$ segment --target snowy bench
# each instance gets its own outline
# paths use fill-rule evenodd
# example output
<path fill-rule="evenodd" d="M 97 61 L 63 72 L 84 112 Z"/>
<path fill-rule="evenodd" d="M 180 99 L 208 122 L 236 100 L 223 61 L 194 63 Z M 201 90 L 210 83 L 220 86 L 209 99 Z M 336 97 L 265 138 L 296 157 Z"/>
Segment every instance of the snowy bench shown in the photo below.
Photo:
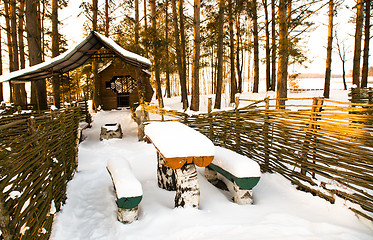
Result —
<path fill-rule="evenodd" d="M 217 185 L 220 179 L 227 186 L 229 191 L 233 193 L 233 202 L 240 204 L 253 204 L 252 192 L 252 188 L 258 184 L 260 177 L 260 168 L 259 164 L 245 156 L 239 154 L 233 151 L 220 147 L 215 147 L 215 157 L 213 161 L 205 169 L 205 176 L 211 184 Z"/>
<path fill-rule="evenodd" d="M 116 201 L 118 208 L 118 221 L 125 223 L 130 223 L 138 219 L 138 206 L 142 198 L 142 187 L 140 182 L 136 178 L 132 172 L 129 164 L 126 159 L 121 158 L 119 159 L 112 159 L 108 160 L 107 165 L 107 169 L 112 179 L 116 195 Z"/>

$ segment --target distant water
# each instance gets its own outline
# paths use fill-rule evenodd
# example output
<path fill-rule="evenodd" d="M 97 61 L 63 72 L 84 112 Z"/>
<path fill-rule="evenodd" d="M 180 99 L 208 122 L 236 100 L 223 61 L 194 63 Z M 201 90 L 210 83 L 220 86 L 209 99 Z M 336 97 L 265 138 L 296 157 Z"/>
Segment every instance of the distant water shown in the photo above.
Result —
<path fill-rule="evenodd" d="M 302 79 L 297 79 L 298 83 L 300 89 L 323 89 L 325 80 L 324 78 L 304 78 Z M 331 78 L 330 88 L 333 89 L 337 89 L 339 90 L 344 89 L 343 80 L 343 78 Z M 352 87 L 352 79 L 353 78 L 350 77 L 346 78 L 347 87 L 348 89 Z M 373 87 L 373 77 L 369 77 L 368 80 L 368 87 Z"/>

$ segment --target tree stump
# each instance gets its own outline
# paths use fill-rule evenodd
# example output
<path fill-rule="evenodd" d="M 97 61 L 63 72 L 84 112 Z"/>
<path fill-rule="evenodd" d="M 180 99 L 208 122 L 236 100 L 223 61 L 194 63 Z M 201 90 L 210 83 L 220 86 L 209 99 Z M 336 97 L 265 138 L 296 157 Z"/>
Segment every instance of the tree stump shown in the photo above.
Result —
<path fill-rule="evenodd" d="M 179 169 L 175 169 L 176 181 L 176 190 L 175 203 L 175 207 L 186 207 L 199 208 L 199 198 L 200 194 L 199 185 L 198 181 L 196 168 L 194 164 L 186 164 Z"/>
<path fill-rule="evenodd" d="M 242 205 L 249 204 L 253 204 L 253 190 L 243 190 L 239 188 L 236 184 L 237 183 L 233 183 L 233 201 L 238 204 Z"/>
<path fill-rule="evenodd" d="M 122 135 L 121 125 L 117 123 L 112 123 L 114 124 L 105 124 L 105 125 L 101 127 L 100 139 L 101 141 L 104 139 L 120 138 L 122 138 L 123 133 Z"/>
<path fill-rule="evenodd" d="M 118 208 L 117 217 L 120 222 L 125 223 L 131 223 L 136 220 L 138 219 L 138 206 L 134 207 L 136 208 L 128 209 L 122 208 Z"/>
<path fill-rule="evenodd" d="M 157 155 L 158 165 L 157 169 L 158 185 L 161 188 L 169 191 L 173 191 L 176 190 L 176 180 L 175 171 L 166 165 L 164 164 L 164 160 L 160 153 L 157 150 Z"/>

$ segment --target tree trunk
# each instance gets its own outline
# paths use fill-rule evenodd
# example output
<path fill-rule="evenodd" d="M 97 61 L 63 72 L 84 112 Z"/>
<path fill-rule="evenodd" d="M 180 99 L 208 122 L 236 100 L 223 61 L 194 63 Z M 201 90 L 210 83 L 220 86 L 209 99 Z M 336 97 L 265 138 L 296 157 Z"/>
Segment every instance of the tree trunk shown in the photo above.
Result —
<path fill-rule="evenodd" d="M 23 36 L 24 32 L 24 16 L 25 6 L 25 2 L 24 0 L 20 0 L 19 10 L 18 33 L 18 41 L 19 53 L 19 57 L 20 69 L 24 69 L 25 67 L 25 59 L 24 40 Z M 27 105 L 27 94 L 24 82 L 19 85 L 20 89 L 21 103 L 23 105 Z"/>
<path fill-rule="evenodd" d="M 201 43 L 200 34 L 200 12 L 201 4 L 200 0 L 194 0 L 194 42 L 193 55 L 192 82 L 192 93 L 191 106 L 191 110 L 198 111 L 199 111 L 199 73 L 200 51 L 200 41 Z"/>
<path fill-rule="evenodd" d="M 254 93 L 258 93 L 259 87 L 259 40 L 258 25 L 257 6 L 257 1 L 255 0 L 253 0 L 252 3 L 253 4 L 252 9 L 253 32 L 254 42 L 254 80 L 253 91 Z"/>
<path fill-rule="evenodd" d="M 237 92 L 242 93 L 242 86 L 243 82 L 242 75 L 242 68 L 240 62 L 240 54 L 241 32 L 240 23 L 241 7 L 242 2 L 241 1 L 237 1 L 237 4 L 241 5 L 239 6 L 237 6 L 238 11 L 236 14 L 235 20 L 236 26 L 236 68 L 238 79 L 238 81 Z"/>
<path fill-rule="evenodd" d="M 272 23 L 272 40 L 271 44 L 272 46 L 272 52 L 271 61 L 272 67 L 271 86 L 271 90 L 274 91 L 275 91 L 276 85 L 276 50 L 277 52 L 276 46 L 277 48 L 276 41 L 276 24 L 275 5 L 275 0 L 272 0 L 271 5 Z"/>
<path fill-rule="evenodd" d="M 139 45 L 139 0 L 135 0 L 135 30 L 134 28 L 135 32 L 135 41 L 136 51 L 138 51 Z M 107 1 L 109 0 L 105 0 Z"/>
<path fill-rule="evenodd" d="M 146 33 L 147 31 L 148 28 L 147 27 L 147 0 L 144 0 L 144 28 Z M 149 53 L 148 47 L 148 43 L 146 42 L 144 47 L 145 51 L 145 56 L 148 57 L 148 51 Z"/>
<path fill-rule="evenodd" d="M 0 76 L 3 75 L 3 71 L 2 58 L 2 47 L 0 43 Z M 0 104 L 4 101 L 3 90 L 3 83 L 0 83 Z M 1 34 L 2 30 L 0 27 L 0 40 L 1 38 Z"/>
<path fill-rule="evenodd" d="M 352 71 L 353 77 L 353 84 L 357 86 L 359 89 L 360 85 L 360 68 L 361 48 L 362 33 L 363 19 L 363 1 L 365 0 L 357 0 L 357 5 L 356 10 L 357 8 L 356 19 L 355 40 L 354 54 L 353 63 L 353 73 Z"/>
<path fill-rule="evenodd" d="M 10 22 L 9 2 L 8 0 L 7 0 L 3 0 L 4 4 L 5 20 L 6 27 L 7 43 L 8 52 L 9 62 L 9 69 L 12 70 L 13 68 L 13 53 L 11 37 Z M 9 81 L 10 98 L 10 102 L 13 102 L 13 94 L 12 90 L 13 88 L 13 84 Z"/>
<path fill-rule="evenodd" d="M 166 97 L 169 98 L 171 97 L 171 90 L 170 77 L 169 58 L 169 16 L 168 12 L 169 4 L 169 0 L 166 0 L 165 3 L 165 31 L 166 49 L 166 70 L 165 68 L 166 74 Z"/>
<path fill-rule="evenodd" d="M 180 35 L 179 28 L 177 11 L 176 4 L 176 0 L 171 0 L 172 6 L 173 17 L 175 41 L 176 50 L 177 64 L 181 89 L 183 106 L 183 109 L 187 109 L 188 105 L 187 98 L 187 94 L 186 77 L 183 68 L 182 54 L 180 40 Z"/>
<path fill-rule="evenodd" d="M 216 91 L 216 95 L 214 108 L 216 109 L 220 109 L 221 107 L 221 96 L 222 92 L 223 74 L 223 48 L 224 28 L 223 30 L 224 24 L 224 0 L 219 0 L 219 6 L 218 27 L 218 35 L 217 62 L 217 72 Z"/>
<path fill-rule="evenodd" d="M 368 83 L 368 79 L 369 63 L 368 64 L 369 58 L 369 50 L 370 30 L 370 21 L 371 11 L 370 13 L 371 5 L 371 1 L 369 0 L 365 0 L 365 18 L 364 41 L 363 60 L 362 73 L 361 86 L 362 88 L 366 88 Z"/>
<path fill-rule="evenodd" d="M 230 49 L 230 103 L 234 103 L 235 101 L 235 95 L 237 91 L 237 87 L 235 75 L 235 57 L 234 50 L 235 52 L 234 39 L 233 19 L 233 5 L 232 0 L 228 0 L 228 17 L 229 27 L 230 45 L 229 43 Z"/>
<path fill-rule="evenodd" d="M 270 43 L 269 39 L 270 39 L 268 15 L 268 7 L 267 0 L 263 0 L 263 4 L 265 16 L 265 36 L 266 44 L 265 42 L 266 56 L 266 90 L 269 91 L 271 90 L 271 75 L 270 77 L 271 71 L 271 62 Z"/>
<path fill-rule="evenodd" d="M 109 4 L 108 0 L 105 0 L 105 36 L 108 37 L 109 35 Z M 135 3 L 135 19 L 136 23 L 135 28 L 135 43 L 137 46 L 138 42 L 138 20 L 139 22 L 138 15 L 138 0 L 136 0 Z M 137 39 L 136 36 L 136 32 L 137 34 Z M 136 31 L 137 29 L 137 33 Z"/>
<path fill-rule="evenodd" d="M 16 5 L 16 0 L 11 0 L 10 3 L 10 30 L 11 36 L 12 42 L 11 40 L 12 45 L 13 57 L 12 61 L 13 63 L 13 68 L 10 70 L 13 71 L 19 70 L 19 60 L 18 47 L 17 32 Z"/>
<path fill-rule="evenodd" d="M 52 0 L 52 17 L 51 15 L 52 21 L 52 56 L 53 58 L 58 56 L 59 54 L 59 43 L 58 22 L 58 0 Z M 54 105 L 58 108 L 60 108 L 60 80 L 58 74 L 53 74 L 52 79 L 53 91 L 54 101 Z"/>
<path fill-rule="evenodd" d="M 334 4 L 333 0 L 329 0 L 329 11 L 328 36 L 327 51 L 326 66 L 325 79 L 324 92 L 324 96 L 325 98 L 329 98 L 330 92 L 330 86 L 331 72 L 332 52 L 333 31 L 333 24 L 334 8 Z"/>
<path fill-rule="evenodd" d="M 156 9 L 155 0 L 150 0 L 151 12 L 151 19 L 152 31 L 153 51 L 154 65 L 155 73 L 155 77 L 157 88 L 157 95 L 159 107 L 162 108 L 164 107 L 163 102 L 163 98 L 162 94 L 160 76 L 159 59 L 159 55 L 158 51 L 159 47 L 159 41 L 157 36 L 156 19 Z"/>
<path fill-rule="evenodd" d="M 97 31 L 97 23 L 98 7 L 98 0 L 92 0 L 92 9 L 93 13 L 92 22 L 92 29 L 93 31 Z"/>
<path fill-rule="evenodd" d="M 100 88 L 99 88 L 98 69 L 98 64 L 95 58 L 92 61 L 92 70 L 94 78 L 94 83 L 93 102 L 93 109 L 97 111 L 98 109 L 100 104 L 99 95 Z M 98 0 L 92 0 L 93 15 L 92 22 L 92 29 L 93 31 L 97 31 L 97 25 L 98 5 Z"/>
<path fill-rule="evenodd" d="M 26 0 L 26 28 L 28 44 L 29 54 L 29 60 L 30 66 L 32 66 L 42 62 L 41 40 L 41 36 L 38 21 L 38 16 L 37 9 L 39 2 L 34 0 Z M 45 80 L 40 80 L 31 82 L 32 102 L 39 110 L 45 110 L 49 107 L 47 105 L 46 84 Z"/>
<path fill-rule="evenodd" d="M 16 8 L 17 10 L 16 0 L 11 0 L 10 3 L 10 26 L 12 42 L 12 50 L 13 54 L 12 65 L 12 69 L 9 70 L 12 71 L 10 72 L 19 70 L 19 54 L 18 50 L 17 29 L 17 21 Z M 13 93 L 15 105 L 19 106 L 23 106 L 27 104 L 26 99 L 28 98 L 27 97 L 23 95 L 26 93 L 25 89 L 25 84 L 19 84 L 19 83 L 14 85 L 13 89 L 14 89 Z"/>
<path fill-rule="evenodd" d="M 181 79 L 181 86 L 182 96 L 183 108 L 185 111 L 188 107 L 188 95 L 187 82 L 187 78 L 186 49 L 186 43 L 185 32 L 184 23 L 183 4 L 184 0 L 179 0 L 178 3 L 179 22 L 180 28 L 180 41 L 181 45 L 180 47 L 181 59 L 183 75 L 183 79 Z"/>
<path fill-rule="evenodd" d="M 277 108 L 284 108 L 285 103 L 285 99 L 282 99 L 287 97 L 287 80 L 288 74 L 287 70 L 288 66 L 287 67 L 288 61 L 288 54 L 289 48 L 288 43 L 287 20 L 287 3 L 290 4 L 287 0 L 279 0 L 278 16 L 279 26 L 279 59 L 278 63 L 277 86 L 277 91 L 276 96 L 277 100 L 276 102 Z"/>
<path fill-rule="evenodd" d="M 24 32 L 24 18 L 25 4 L 25 0 L 21 0 L 20 2 L 19 11 L 19 21 L 18 32 L 19 52 L 20 68 L 23 69 L 25 68 L 25 59 L 24 40 L 23 36 Z"/>

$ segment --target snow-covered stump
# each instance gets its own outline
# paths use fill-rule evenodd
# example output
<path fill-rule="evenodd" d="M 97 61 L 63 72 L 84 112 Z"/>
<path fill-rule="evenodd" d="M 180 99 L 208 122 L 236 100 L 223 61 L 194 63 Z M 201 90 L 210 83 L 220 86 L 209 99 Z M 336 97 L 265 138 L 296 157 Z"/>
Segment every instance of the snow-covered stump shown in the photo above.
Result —
<path fill-rule="evenodd" d="M 176 179 L 176 190 L 175 203 L 175 207 L 182 207 L 187 208 L 185 207 L 199 208 L 199 200 L 200 194 L 199 185 L 198 181 L 196 168 L 194 164 L 186 164 L 179 169 L 175 169 Z"/>
<path fill-rule="evenodd" d="M 123 133 L 122 135 L 121 125 L 118 123 L 114 123 L 110 124 L 105 124 L 105 125 L 101 127 L 100 139 L 101 141 L 104 139 L 120 138 L 122 138 Z"/>
<path fill-rule="evenodd" d="M 117 216 L 118 220 L 123 223 L 130 223 L 138 219 L 139 203 L 141 202 L 143 193 L 141 184 L 136 178 L 133 174 L 127 160 L 122 158 L 123 159 L 110 159 L 107 163 L 107 169 L 112 179 L 113 184 L 116 195 L 116 202 L 118 207 Z"/>
<path fill-rule="evenodd" d="M 207 180 L 216 186 L 220 180 L 225 184 L 230 192 L 233 193 L 233 201 L 238 204 L 253 204 L 253 189 L 259 181 L 260 177 L 260 169 L 259 164 L 245 156 L 239 154 L 230 150 L 220 147 L 215 147 L 215 157 L 211 164 L 207 165 L 209 166 L 205 168 L 205 176 Z"/>
<path fill-rule="evenodd" d="M 165 166 L 164 160 L 161 154 L 157 151 L 157 156 L 158 164 L 157 168 L 158 186 L 161 188 L 170 191 L 175 191 L 176 189 L 176 181 L 175 170 L 174 170 L 166 165 Z"/>

